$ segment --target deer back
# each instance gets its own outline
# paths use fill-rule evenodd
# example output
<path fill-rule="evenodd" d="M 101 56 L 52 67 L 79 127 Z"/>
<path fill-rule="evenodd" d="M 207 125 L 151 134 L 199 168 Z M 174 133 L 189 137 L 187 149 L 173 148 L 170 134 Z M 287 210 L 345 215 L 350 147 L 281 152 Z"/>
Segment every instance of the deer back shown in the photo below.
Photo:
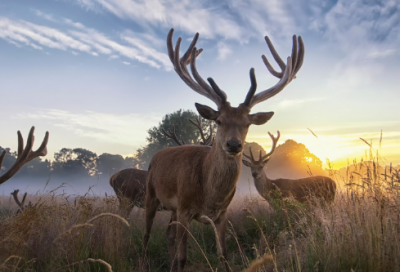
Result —
<path fill-rule="evenodd" d="M 331 203 L 334 199 L 336 190 L 336 183 L 331 178 L 324 176 L 314 176 L 295 180 L 283 179 L 271 180 L 281 191 L 283 197 L 287 197 L 291 195 L 299 202 L 305 202 L 310 195 L 314 196 L 318 198 L 322 198 Z"/>
<path fill-rule="evenodd" d="M 113 189 L 118 197 L 121 198 L 125 197 L 130 199 L 138 203 L 142 208 L 144 203 L 146 184 L 146 180 L 148 172 L 147 171 L 131 168 L 125 169 L 120 171 L 113 175 L 110 179 L 110 184 Z"/>

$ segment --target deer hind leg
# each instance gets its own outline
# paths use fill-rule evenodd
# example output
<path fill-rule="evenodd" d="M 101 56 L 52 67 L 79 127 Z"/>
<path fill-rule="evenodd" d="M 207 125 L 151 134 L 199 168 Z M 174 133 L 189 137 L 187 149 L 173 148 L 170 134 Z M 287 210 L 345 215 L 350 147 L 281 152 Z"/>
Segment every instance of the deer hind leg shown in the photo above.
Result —
<path fill-rule="evenodd" d="M 225 266 L 225 270 L 228 272 L 232 271 L 231 270 L 227 261 L 227 256 L 226 241 L 225 237 L 227 221 L 226 212 L 225 212 L 220 215 L 220 216 L 215 222 L 215 224 L 221 248 L 217 247 L 218 255 L 222 264 Z"/>
<path fill-rule="evenodd" d="M 176 227 L 177 231 L 178 254 L 177 267 L 178 265 L 178 272 L 182 272 L 184 271 L 184 267 L 187 259 L 187 239 L 189 227 L 189 225 L 191 217 L 187 214 L 180 212 L 178 212 L 178 222 L 179 222 Z"/>
<path fill-rule="evenodd" d="M 176 271 L 177 267 L 177 265 L 175 253 L 175 242 L 177 225 L 175 224 L 171 224 L 172 222 L 177 220 L 177 218 L 176 211 L 172 211 L 170 222 L 166 232 L 168 246 L 169 258 L 170 256 L 171 271 Z"/>

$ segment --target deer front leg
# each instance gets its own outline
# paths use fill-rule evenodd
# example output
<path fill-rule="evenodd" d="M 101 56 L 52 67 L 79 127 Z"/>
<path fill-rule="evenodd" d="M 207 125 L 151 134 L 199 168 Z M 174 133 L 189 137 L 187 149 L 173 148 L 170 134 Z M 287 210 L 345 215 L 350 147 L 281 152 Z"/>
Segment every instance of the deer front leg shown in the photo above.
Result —
<path fill-rule="evenodd" d="M 176 211 L 172 211 L 170 223 L 167 229 L 166 236 L 167 236 L 168 250 L 170 259 L 171 269 L 170 271 L 176 271 L 177 267 L 177 264 L 175 256 L 175 245 L 176 231 L 177 227 L 176 224 L 171 224 L 172 222 L 177 220 L 177 218 Z"/>
<path fill-rule="evenodd" d="M 187 259 L 187 237 L 189 228 L 190 218 L 191 218 L 189 215 L 182 212 L 178 212 L 177 218 L 179 223 L 178 223 L 176 227 L 177 231 L 178 254 L 178 272 L 182 272 L 184 271 L 184 267 Z"/>
<path fill-rule="evenodd" d="M 227 222 L 226 211 L 224 211 L 215 222 L 215 224 L 221 248 L 217 247 L 218 255 L 220 258 L 221 264 L 222 262 L 225 266 L 225 270 L 228 272 L 232 271 L 231 270 L 227 261 L 227 255 L 226 242 L 225 235 Z M 222 252 L 219 251 L 222 250 Z"/>
<path fill-rule="evenodd" d="M 150 234 L 155 215 L 160 204 L 158 200 L 155 196 L 154 190 L 151 189 L 153 188 L 148 188 L 148 194 L 146 198 L 145 213 L 146 228 L 145 233 L 143 240 L 142 265 L 141 269 L 145 271 L 146 271 L 147 260 L 146 259 L 146 253 L 150 236 Z"/>

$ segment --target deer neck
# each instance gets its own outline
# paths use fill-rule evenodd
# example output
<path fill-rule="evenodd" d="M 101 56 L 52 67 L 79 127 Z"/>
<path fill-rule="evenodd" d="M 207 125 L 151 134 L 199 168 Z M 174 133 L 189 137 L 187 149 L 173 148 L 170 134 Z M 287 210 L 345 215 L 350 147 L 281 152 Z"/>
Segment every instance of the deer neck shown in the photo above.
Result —
<path fill-rule="evenodd" d="M 272 182 L 267 176 L 264 170 L 263 169 L 261 176 L 257 178 L 254 178 L 254 183 L 256 188 L 260 195 L 264 196 L 264 195 L 268 194 L 268 192 L 272 190 Z"/>
<path fill-rule="evenodd" d="M 205 188 L 206 197 L 211 198 L 218 203 L 220 201 L 224 202 L 227 198 L 232 197 L 236 189 L 236 185 L 241 171 L 241 166 L 242 154 L 235 156 L 231 156 L 226 153 L 219 144 L 215 141 L 209 154 L 204 167 L 205 172 L 204 174 L 208 177 Z"/>

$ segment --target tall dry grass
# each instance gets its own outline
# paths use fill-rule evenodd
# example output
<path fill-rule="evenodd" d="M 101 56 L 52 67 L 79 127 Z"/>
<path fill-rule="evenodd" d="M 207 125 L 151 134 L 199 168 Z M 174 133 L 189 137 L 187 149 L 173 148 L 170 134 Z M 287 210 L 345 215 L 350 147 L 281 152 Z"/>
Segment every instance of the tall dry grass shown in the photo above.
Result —
<path fill-rule="evenodd" d="M 301 204 L 290 199 L 282 200 L 277 196 L 270 205 L 263 199 L 255 196 L 238 198 L 231 205 L 228 216 L 230 220 L 227 231 L 228 262 L 233 271 L 315 271 L 400 271 L 400 177 L 397 169 L 383 166 L 379 157 L 370 155 L 369 160 L 350 165 L 345 174 L 331 170 L 331 175 L 341 184 L 334 203 L 330 206 L 315 200 L 307 204 Z M 128 222 L 118 217 L 118 204 L 115 196 L 97 197 L 88 195 L 74 198 L 50 192 L 27 197 L 34 205 L 17 214 L 17 207 L 11 198 L 0 197 L 0 271 L 138 271 L 144 230 L 143 210 L 134 209 Z M 213 227 L 193 222 L 190 228 L 187 271 L 219 271 L 224 270 L 218 257 Z M 165 231 L 169 222 L 169 212 L 159 212 L 155 221 L 148 249 L 150 271 L 170 271 Z"/>

